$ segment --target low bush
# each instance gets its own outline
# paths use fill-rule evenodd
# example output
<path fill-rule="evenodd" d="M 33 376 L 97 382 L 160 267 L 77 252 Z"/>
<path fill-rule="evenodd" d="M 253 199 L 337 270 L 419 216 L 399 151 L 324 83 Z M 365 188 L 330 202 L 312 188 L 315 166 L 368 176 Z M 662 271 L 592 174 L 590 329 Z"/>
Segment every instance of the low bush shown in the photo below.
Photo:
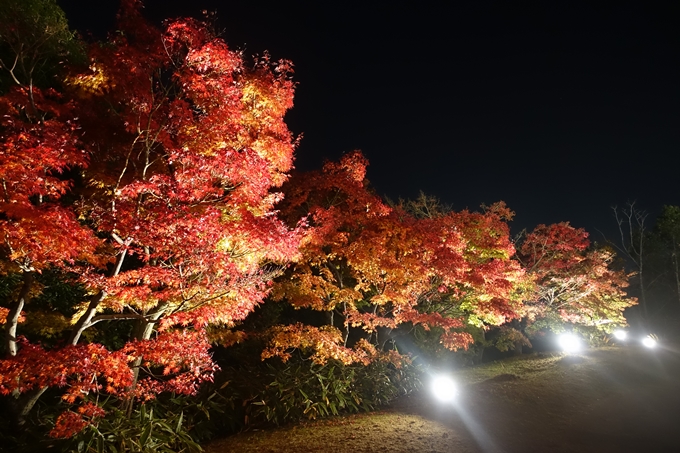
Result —
<path fill-rule="evenodd" d="M 322 365 L 298 357 L 286 363 L 274 361 L 244 368 L 226 369 L 221 376 L 221 385 L 215 392 L 218 396 L 215 400 L 233 409 L 223 422 L 226 430 L 267 425 L 279 425 L 304 419 L 315 419 L 350 412 L 369 411 L 387 403 L 397 397 L 411 392 L 420 387 L 419 368 L 409 363 L 393 364 L 389 362 L 377 361 L 367 366 L 359 365 L 346 366 L 332 361 Z"/>
<path fill-rule="evenodd" d="M 123 402 L 112 397 L 101 405 L 106 414 L 90 420 L 90 424 L 68 440 L 51 439 L 46 435 L 55 425 L 56 418 L 65 408 L 58 395 L 44 399 L 31 421 L 30 431 L 36 435 L 31 439 L 18 438 L 11 431 L 9 424 L 0 433 L 4 445 L 12 445 L 14 451 L 29 452 L 49 450 L 81 453 L 112 452 L 201 452 L 200 444 L 213 438 L 256 427 L 276 426 L 297 421 L 371 410 L 420 388 L 421 368 L 404 359 L 400 362 L 377 359 L 368 366 L 357 364 L 347 366 L 335 361 L 319 364 L 298 355 L 285 363 L 277 359 L 260 362 L 251 360 L 223 370 L 214 384 L 204 386 L 197 396 L 161 395 L 158 399 L 137 405 L 130 413 L 120 408 L 126 406 Z"/>
<path fill-rule="evenodd" d="M 65 441 L 60 447 L 60 451 L 83 453 L 115 453 L 119 452 L 142 453 L 171 453 L 182 452 L 191 453 L 203 451 L 191 432 L 192 426 L 185 418 L 185 408 L 175 403 L 163 404 L 158 401 L 145 404 L 140 404 L 129 416 L 117 406 L 119 402 L 112 404 L 105 404 L 106 416 L 89 425 L 73 437 Z"/>

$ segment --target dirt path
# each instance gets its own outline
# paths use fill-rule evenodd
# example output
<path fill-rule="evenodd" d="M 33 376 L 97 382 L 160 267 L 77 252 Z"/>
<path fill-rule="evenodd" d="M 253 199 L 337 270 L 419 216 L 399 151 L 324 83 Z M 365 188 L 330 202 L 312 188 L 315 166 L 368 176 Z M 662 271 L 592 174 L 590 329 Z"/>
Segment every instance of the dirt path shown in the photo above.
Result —
<path fill-rule="evenodd" d="M 648 351 L 636 348 L 589 350 L 584 355 L 560 357 L 531 357 L 477 370 L 466 371 L 457 377 L 466 381 L 457 404 L 447 407 L 437 404 L 425 394 L 412 396 L 399 402 L 389 411 L 348 417 L 307 424 L 292 428 L 245 434 L 217 442 L 207 449 L 212 453 L 233 451 L 284 452 L 430 452 L 490 453 L 511 452 L 680 452 L 680 353 L 667 350 Z"/>

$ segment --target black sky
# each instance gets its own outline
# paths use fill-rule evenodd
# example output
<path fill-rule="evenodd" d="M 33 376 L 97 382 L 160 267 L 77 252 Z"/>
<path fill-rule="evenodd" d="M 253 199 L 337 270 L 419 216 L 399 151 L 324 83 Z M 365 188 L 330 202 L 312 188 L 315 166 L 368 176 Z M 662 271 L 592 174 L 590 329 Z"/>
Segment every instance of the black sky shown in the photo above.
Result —
<path fill-rule="evenodd" d="M 286 118 L 292 131 L 305 134 L 295 164 L 301 171 L 320 167 L 325 158 L 335 159 L 348 150 L 362 149 L 371 162 L 368 176 L 378 193 L 392 198 L 416 196 L 420 189 L 460 209 L 504 199 L 517 214 L 513 230 L 562 220 L 587 229 L 595 239 L 601 239 L 596 229 L 612 234 L 615 226 L 610 207 L 634 200 L 653 214 L 664 204 L 680 204 L 680 109 L 680 2 L 586 2 L 504 1 L 436 2 L 276 2 L 201 0 L 146 0 L 146 14 L 153 21 L 185 15 L 200 16 L 202 10 L 216 11 L 226 42 L 250 55 L 269 50 L 273 57 L 291 59 L 295 65 L 298 88 L 295 107 Z M 58 0 L 76 29 L 101 35 L 103 30 L 113 27 L 117 0 Z"/>

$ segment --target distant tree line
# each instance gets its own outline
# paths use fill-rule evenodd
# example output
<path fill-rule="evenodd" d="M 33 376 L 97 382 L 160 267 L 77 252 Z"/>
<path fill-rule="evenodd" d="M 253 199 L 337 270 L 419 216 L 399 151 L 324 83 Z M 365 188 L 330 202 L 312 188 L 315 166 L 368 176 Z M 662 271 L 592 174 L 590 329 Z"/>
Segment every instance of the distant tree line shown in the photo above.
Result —
<path fill-rule="evenodd" d="M 680 206 L 664 205 L 656 218 L 652 218 L 647 211 L 633 202 L 621 208 L 614 207 L 613 212 L 618 228 L 618 237 L 608 239 L 620 256 L 626 259 L 627 265 L 634 273 L 631 277 L 630 293 L 639 299 L 640 305 L 634 309 L 634 322 L 661 330 L 670 335 L 677 327 L 677 323 L 680 316 Z"/>

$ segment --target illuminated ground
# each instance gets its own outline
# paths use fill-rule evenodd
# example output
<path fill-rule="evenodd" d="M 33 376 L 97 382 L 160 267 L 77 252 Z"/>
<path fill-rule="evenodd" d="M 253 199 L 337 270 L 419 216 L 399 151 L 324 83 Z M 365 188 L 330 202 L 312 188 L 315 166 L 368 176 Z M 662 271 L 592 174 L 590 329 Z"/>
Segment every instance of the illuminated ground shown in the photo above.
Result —
<path fill-rule="evenodd" d="M 242 452 L 332 452 L 336 453 L 391 452 L 605 452 L 680 452 L 680 351 L 657 350 L 652 353 L 637 347 L 593 350 L 574 356 L 531 356 L 466 371 L 456 377 L 464 382 L 462 398 L 456 407 L 441 408 L 425 395 L 411 397 L 398 402 L 392 410 L 306 424 L 292 428 L 243 434 L 217 442 L 207 448 L 210 453 Z"/>

